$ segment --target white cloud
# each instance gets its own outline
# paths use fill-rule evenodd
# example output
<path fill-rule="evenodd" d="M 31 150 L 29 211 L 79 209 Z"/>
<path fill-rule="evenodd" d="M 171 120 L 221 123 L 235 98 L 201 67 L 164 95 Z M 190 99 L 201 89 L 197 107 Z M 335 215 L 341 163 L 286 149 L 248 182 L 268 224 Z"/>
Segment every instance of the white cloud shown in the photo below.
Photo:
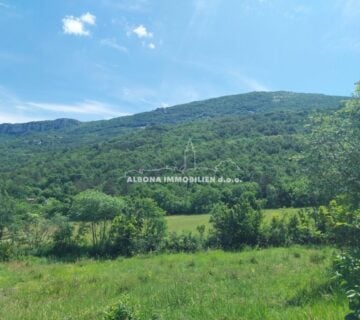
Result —
<path fill-rule="evenodd" d="M 28 107 L 48 111 L 60 113 L 76 114 L 99 115 L 104 118 L 109 118 L 124 115 L 126 115 L 115 110 L 109 105 L 97 101 L 87 100 L 86 101 L 74 104 L 65 104 L 45 103 L 41 103 L 31 102 L 27 103 Z"/>
<path fill-rule="evenodd" d="M 0 123 L 8 122 L 9 123 L 14 123 L 34 121 L 45 120 L 60 118 L 74 118 L 82 120 L 86 120 L 107 119 L 120 116 L 128 115 L 128 113 L 121 112 L 115 106 L 102 102 L 91 100 L 86 100 L 81 102 L 69 104 L 61 103 L 33 102 L 25 101 L 20 99 L 4 88 L 0 86 Z"/>
<path fill-rule="evenodd" d="M 128 52 L 128 49 L 126 47 L 119 44 L 118 44 L 116 40 L 111 38 L 105 38 L 100 41 L 100 43 L 102 46 L 106 46 L 114 49 L 121 52 L 126 53 Z"/>
<path fill-rule="evenodd" d="M 151 38 L 153 37 L 153 33 L 148 31 L 146 27 L 142 25 L 140 25 L 138 26 L 131 31 L 139 38 Z"/>
<path fill-rule="evenodd" d="M 132 28 L 128 30 L 127 35 L 130 36 L 133 34 L 135 34 L 138 38 L 142 40 L 142 45 L 147 48 L 151 50 L 157 49 L 156 48 L 156 46 L 154 42 L 150 40 L 150 39 L 154 38 L 154 34 L 147 29 L 144 25 L 140 24 L 139 26 L 135 27 Z"/>
<path fill-rule="evenodd" d="M 71 16 L 66 16 L 66 17 L 62 19 L 63 25 L 63 31 L 65 34 L 81 36 L 88 36 L 90 35 L 90 31 L 86 29 L 86 25 L 95 25 L 96 21 L 96 17 L 90 13 L 88 12 L 78 17 Z"/>
<path fill-rule="evenodd" d="M 84 14 L 80 17 L 80 19 L 81 21 L 88 24 L 93 25 L 97 24 L 96 23 L 96 16 L 92 15 L 92 14 L 88 12 Z"/>
<path fill-rule="evenodd" d="M 63 22 L 63 30 L 65 34 L 77 35 L 80 36 L 89 36 L 90 32 L 86 30 L 85 29 L 84 23 L 79 19 L 72 16 L 67 16 L 62 20 Z"/>
<path fill-rule="evenodd" d="M 17 113 L 9 113 L 1 111 L 0 112 L 0 124 L 9 123 L 22 123 L 34 121 L 38 121 L 45 120 L 44 118 L 38 117 L 27 116 Z"/>

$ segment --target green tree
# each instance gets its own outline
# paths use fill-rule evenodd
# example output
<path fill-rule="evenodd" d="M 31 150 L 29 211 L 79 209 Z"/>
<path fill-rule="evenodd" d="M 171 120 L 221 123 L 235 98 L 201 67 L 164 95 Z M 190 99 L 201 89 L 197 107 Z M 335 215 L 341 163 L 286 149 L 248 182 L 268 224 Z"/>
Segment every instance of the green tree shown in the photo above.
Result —
<path fill-rule="evenodd" d="M 265 231 L 266 236 L 267 244 L 273 246 L 283 246 L 287 244 L 288 240 L 288 234 L 286 224 L 284 217 L 280 219 L 278 216 L 274 216 L 271 220 L 270 224 L 268 227 Z"/>
<path fill-rule="evenodd" d="M 109 226 L 112 219 L 121 212 L 125 204 L 123 199 L 106 195 L 98 191 L 93 190 L 89 190 L 81 193 L 74 197 L 74 200 L 71 209 L 72 217 L 76 220 L 90 223 L 93 246 L 101 245 L 105 243 L 108 237 Z"/>
<path fill-rule="evenodd" d="M 211 213 L 210 221 L 213 225 L 214 229 L 214 234 L 222 247 L 226 249 L 239 248 L 244 245 L 253 245 L 257 244 L 259 240 L 261 220 L 262 220 L 262 214 L 259 201 L 257 201 L 254 194 L 250 193 L 244 193 L 241 197 L 238 203 L 232 207 L 229 207 L 223 204 L 219 204 L 214 207 Z"/>
<path fill-rule="evenodd" d="M 74 228 L 73 224 L 71 224 L 68 218 L 58 214 L 51 219 L 56 229 L 52 235 L 53 241 L 53 251 L 59 254 L 70 253 L 66 251 L 69 251 L 74 245 L 73 234 Z"/>
<path fill-rule="evenodd" d="M 220 197 L 221 195 L 219 191 L 209 186 L 207 187 L 200 187 L 195 193 L 192 200 L 192 207 L 193 213 L 209 213 L 214 205 L 220 201 Z"/>
<path fill-rule="evenodd" d="M 3 238 L 4 234 L 6 228 L 9 227 L 14 220 L 15 210 L 15 206 L 13 201 L 8 197 L 6 193 L 4 193 L 0 192 L 0 240 Z"/>
<path fill-rule="evenodd" d="M 312 134 L 310 138 L 308 164 L 310 168 L 310 176 L 312 181 L 317 189 L 325 199 L 329 201 L 340 194 L 347 196 L 347 202 L 354 209 L 358 208 L 360 204 L 360 168 L 359 164 L 360 154 L 360 81 L 356 86 L 353 99 L 347 101 L 344 108 L 341 109 L 333 115 L 324 115 L 313 118 L 312 126 Z"/>
<path fill-rule="evenodd" d="M 111 239 L 113 246 L 115 252 L 122 255 L 131 255 L 137 252 L 147 252 L 157 250 L 160 246 L 165 235 L 166 228 L 165 213 L 162 209 L 160 209 L 152 199 L 146 198 L 142 199 L 130 199 L 117 217 L 113 221 L 111 229 Z"/>
<path fill-rule="evenodd" d="M 337 197 L 337 201 L 331 202 L 329 208 L 333 224 L 333 232 L 336 242 L 343 250 L 334 264 L 336 274 L 344 285 L 349 299 L 349 306 L 352 311 L 345 319 L 360 319 L 360 276 L 359 272 L 360 260 L 359 246 L 360 242 L 360 168 L 359 164 L 360 154 L 360 81 L 355 88 L 353 99 L 347 101 L 345 107 L 338 111 L 332 116 L 321 117 L 314 120 L 316 127 L 313 131 L 310 147 L 310 156 L 312 177 L 318 190 L 327 191 L 322 193 L 327 198 Z"/>

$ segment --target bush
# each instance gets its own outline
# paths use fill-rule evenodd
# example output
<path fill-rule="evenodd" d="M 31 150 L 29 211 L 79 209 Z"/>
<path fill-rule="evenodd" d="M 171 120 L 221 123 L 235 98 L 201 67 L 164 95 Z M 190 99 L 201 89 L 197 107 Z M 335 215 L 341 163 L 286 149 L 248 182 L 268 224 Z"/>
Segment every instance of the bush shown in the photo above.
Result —
<path fill-rule="evenodd" d="M 326 239 L 326 235 L 317 228 L 315 220 L 311 216 L 309 212 L 305 210 L 300 210 L 297 214 L 293 215 L 289 220 L 287 227 L 288 237 L 290 243 L 297 244 L 319 244 L 324 243 Z"/>
<path fill-rule="evenodd" d="M 179 235 L 174 232 L 169 235 L 165 242 L 165 249 L 171 252 L 195 252 L 200 250 L 204 248 L 205 247 L 205 243 L 202 239 L 200 235 L 200 237 L 193 234 L 191 232 L 187 233 L 183 233 Z"/>
<path fill-rule="evenodd" d="M 110 241 L 114 253 L 128 256 L 137 253 L 144 253 L 158 250 L 161 246 L 164 238 L 166 229 L 165 212 L 157 206 L 155 202 L 151 199 L 146 198 L 144 199 L 133 199 L 127 203 L 127 204 L 120 214 L 113 221 L 110 233 Z"/>
<path fill-rule="evenodd" d="M 278 216 L 274 216 L 271 221 L 270 225 L 263 231 L 263 237 L 265 237 L 265 242 L 267 245 L 276 246 L 283 246 L 287 244 L 288 242 L 288 237 L 287 226 L 284 218 L 280 219 Z"/>
<path fill-rule="evenodd" d="M 120 301 L 112 306 L 111 306 L 105 311 L 104 320 L 138 320 L 138 318 L 132 307 L 129 306 L 129 300 L 128 296 L 124 296 Z"/>
<path fill-rule="evenodd" d="M 334 263 L 334 268 L 337 280 L 338 278 L 341 284 L 344 288 L 349 301 L 349 307 L 352 312 L 347 315 L 346 319 L 360 319 L 360 249 L 351 249 L 338 256 Z"/>
<path fill-rule="evenodd" d="M 14 253 L 13 250 L 13 246 L 10 242 L 6 241 L 0 241 L 0 262 L 9 261 L 11 257 L 12 257 Z"/>
<path fill-rule="evenodd" d="M 262 217 L 262 215 L 259 202 L 255 199 L 255 195 L 251 193 L 246 193 L 241 196 L 240 200 L 237 204 L 230 208 L 223 204 L 216 205 L 211 212 L 211 217 L 210 221 L 213 225 L 214 229 L 214 234 L 222 248 L 226 249 L 236 249 L 246 245 L 255 245 L 259 243 L 260 235 L 260 228 Z"/>

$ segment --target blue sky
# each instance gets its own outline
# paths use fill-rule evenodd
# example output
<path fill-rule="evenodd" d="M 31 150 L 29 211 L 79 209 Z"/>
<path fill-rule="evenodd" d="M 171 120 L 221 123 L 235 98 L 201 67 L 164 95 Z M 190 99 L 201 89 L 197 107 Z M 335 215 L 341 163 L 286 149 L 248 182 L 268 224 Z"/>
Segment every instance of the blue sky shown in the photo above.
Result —
<path fill-rule="evenodd" d="M 252 91 L 285 90 L 301 92 L 312 92 L 341 95 L 350 95 L 354 82 L 360 79 L 359 63 L 360 47 L 360 0 L 118 0 L 64 0 L 60 1 L 30 0 L 0 0 L 0 122 L 20 122 L 67 117 L 85 120 L 105 119 L 206 98 Z"/>

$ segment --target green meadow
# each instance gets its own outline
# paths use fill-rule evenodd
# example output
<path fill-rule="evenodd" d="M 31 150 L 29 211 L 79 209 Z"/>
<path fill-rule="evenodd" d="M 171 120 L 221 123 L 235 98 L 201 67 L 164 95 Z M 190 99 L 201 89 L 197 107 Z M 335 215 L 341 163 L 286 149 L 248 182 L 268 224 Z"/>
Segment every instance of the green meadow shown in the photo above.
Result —
<path fill-rule="evenodd" d="M 208 231 L 211 226 L 209 221 L 211 216 L 208 214 L 196 214 L 194 215 L 179 215 L 167 216 L 166 219 L 168 227 L 168 232 L 175 232 L 179 233 L 184 232 L 196 232 L 199 225 L 204 225 L 207 231 Z M 281 217 L 285 216 L 289 216 L 295 213 L 301 209 L 295 208 L 281 208 L 277 209 L 267 209 L 263 210 L 264 220 L 265 223 L 269 222 L 273 216 L 277 216 Z"/>
<path fill-rule="evenodd" d="M 127 295 L 129 307 L 134 309 L 138 314 L 140 319 L 207 319 L 232 319 L 237 320 L 262 319 L 285 320 L 298 319 L 329 320 L 342 319 L 347 310 L 347 301 L 329 281 L 328 269 L 335 249 L 321 248 L 290 247 L 247 251 L 234 253 L 219 251 L 202 252 L 194 254 L 168 254 L 139 256 L 127 259 L 123 258 L 102 261 L 88 260 L 80 260 L 74 263 L 61 263 L 38 259 L 11 262 L 0 264 L 0 318 L 9 320 L 14 319 L 28 320 L 33 319 L 102 319 L 103 313 L 107 306 L 122 299 Z"/>

